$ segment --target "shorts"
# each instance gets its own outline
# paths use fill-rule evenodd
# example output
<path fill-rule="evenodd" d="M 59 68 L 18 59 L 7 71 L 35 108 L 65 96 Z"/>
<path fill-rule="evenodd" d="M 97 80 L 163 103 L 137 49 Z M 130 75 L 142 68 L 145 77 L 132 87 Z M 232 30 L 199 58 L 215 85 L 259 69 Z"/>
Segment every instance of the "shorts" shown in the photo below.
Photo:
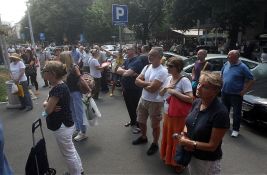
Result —
<path fill-rule="evenodd" d="M 160 127 L 160 122 L 162 119 L 162 115 L 161 115 L 163 104 L 163 102 L 153 102 L 142 99 L 142 96 L 139 101 L 139 103 L 137 109 L 137 120 L 139 123 L 146 124 L 147 122 L 148 117 L 150 117 L 151 123 L 151 127 L 154 128 Z"/>

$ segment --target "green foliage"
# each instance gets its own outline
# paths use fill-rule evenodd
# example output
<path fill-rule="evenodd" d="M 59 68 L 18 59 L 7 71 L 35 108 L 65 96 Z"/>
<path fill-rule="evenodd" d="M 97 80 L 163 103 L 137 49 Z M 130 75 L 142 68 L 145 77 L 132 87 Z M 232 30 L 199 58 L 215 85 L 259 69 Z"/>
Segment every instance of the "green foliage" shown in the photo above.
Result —
<path fill-rule="evenodd" d="M 8 71 L 6 69 L 2 68 L 0 68 L 0 102 L 2 102 L 6 101 L 7 95 L 7 88 L 5 82 L 8 81 L 9 77 L 8 75 Z"/>

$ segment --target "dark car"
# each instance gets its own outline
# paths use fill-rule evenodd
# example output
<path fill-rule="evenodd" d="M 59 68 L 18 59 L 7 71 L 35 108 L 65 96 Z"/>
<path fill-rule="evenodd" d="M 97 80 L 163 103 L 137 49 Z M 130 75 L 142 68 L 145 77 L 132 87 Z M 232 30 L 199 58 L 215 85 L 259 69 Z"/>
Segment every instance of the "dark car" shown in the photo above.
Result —
<path fill-rule="evenodd" d="M 260 79 L 262 80 L 257 80 L 253 87 L 253 88 L 251 91 L 244 95 L 243 100 L 242 108 L 243 116 L 243 120 L 246 122 L 256 124 L 262 124 L 266 126 L 267 126 L 267 93 L 266 89 L 267 85 L 267 79 Z"/>

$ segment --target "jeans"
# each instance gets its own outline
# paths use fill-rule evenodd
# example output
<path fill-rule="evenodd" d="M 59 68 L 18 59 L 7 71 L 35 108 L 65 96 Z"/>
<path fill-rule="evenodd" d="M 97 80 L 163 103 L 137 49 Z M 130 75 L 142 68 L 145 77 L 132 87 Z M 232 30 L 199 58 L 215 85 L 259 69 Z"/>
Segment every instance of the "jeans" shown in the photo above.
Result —
<path fill-rule="evenodd" d="M 20 102 L 22 107 L 31 107 L 32 109 L 33 105 L 32 101 L 31 96 L 28 89 L 28 85 L 27 81 L 23 81 L 19 83 L 21 84 L 19 85 L 22 85 L 24 93 L 24 97 L 19 97 Z"/>
<path fill-rule="evenodd" d="M 3 175 L 13 175 L 13 172 L 11 168 L 8 163 L 8 162 L 4 153 L 4 137 L 2 124 L 0 122 L 0 174 Z"/>
<path fill-rule="evenodd" d="M 74 129 L 74 127 L 66 127 L 63 123 L 60 128 L 57 130 L 53 132 L 60 150 L 63 156 L 68 168 L 69 173 L 72 175 L 80 175 L 83 170 L 83 169 L 80 157 L 77 152 L 77 150 L 76 150 L 72 140 L 72 136 Z"/>
<path fill-rule="evenodd" d="M 229 114 L 230 112 L 231 107 L 233 107 L 233 130 L 235 131 L 239 131 L 240 128 L 241 118 L 242 103 L 243 97 L 239 95 L 232 94 L 222 93 L 222 101 L 228 110 Z"/>
<path fill-rule="evenodd" d="M 72 113 L 72 117 L 74 121 L 75 125 L 77 131 L 80 131 L 84 133 L 86 132 L 86 127 L 87 126 L 83 125 L 83 118 L 84 112 L 82 99 L 82 95 L 79 91 L 75 91 L 70 93 L 71 95 L 70 102 L 70 106 Z"/>

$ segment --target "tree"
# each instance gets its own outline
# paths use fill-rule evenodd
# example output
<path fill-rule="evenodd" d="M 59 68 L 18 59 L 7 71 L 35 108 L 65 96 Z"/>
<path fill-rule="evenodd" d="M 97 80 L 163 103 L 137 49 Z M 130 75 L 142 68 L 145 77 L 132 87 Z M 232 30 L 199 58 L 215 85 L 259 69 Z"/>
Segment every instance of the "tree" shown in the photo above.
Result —
<path fill-rule="evenodd" d="M 200 20 L 203 26 L 205 26 L 222 28 L 229 31 L 230 47 L 236 43 L 237 39 L 237 35 L 239 31 L 244 31 L 246 27 L 253 25 L 255 22 L 255 15 L 254 11 L 257 9 L 255 5 L 255 1 L 251 0 L 240 0 L 236 1 L 228 0 L 216 0 L 218 1 L 210 0 L 169 0 L 167 4 L 173 4 L 172 13 L 170 20 L 172 25 L 180 29 L 185 29 L 183 30 L 189 29 L 196 26 L 197 20 Z"/>
<path fill-rule="evenodd" d="M 150 36 L 150 32 L 158 26 L 162 26 L 163 20 L 165 16 L 164 11 L 164 1 L 162 0 L 129 0 L 125 1 L 129 8 L 129 28 L 135 31 L 136 35 L 136 38 L 142 40 L 142 43 L 145 44 L 147 40 L 148 40 Z"/>

